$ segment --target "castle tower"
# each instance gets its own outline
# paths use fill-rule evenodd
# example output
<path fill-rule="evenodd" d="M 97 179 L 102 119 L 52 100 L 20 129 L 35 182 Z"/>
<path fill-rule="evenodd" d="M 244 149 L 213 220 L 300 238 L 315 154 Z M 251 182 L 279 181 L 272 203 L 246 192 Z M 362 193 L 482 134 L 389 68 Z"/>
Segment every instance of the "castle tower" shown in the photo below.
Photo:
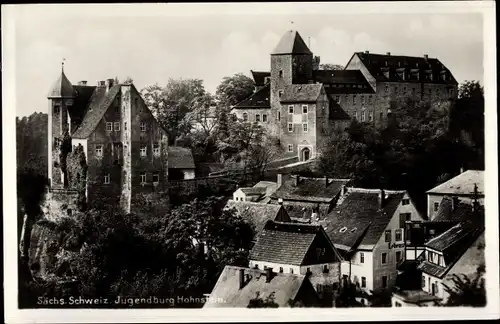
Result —
<path fill-rule="evenodd" d="M 271 118 L 279 124 L 283 123 L 280 100 L 280 93 L 283 93 L 287 85 L 296 84 L 306 84 L 312 79 L 313 61 L 313 54 L 309 49 L 300 35 L 297 31 L 290 30 L 285 33 L 274 50 L 271 54 Z M 279 132 L 279 125 L 275 132 Z"/>
<path fill-rule="evenodd" d="M 59 149 L 61 141 L 65 133 L 70 131 L 70 120 L 68 110 L 73 104 L 74 96 L 74 90 L 72 85 L 64 73 L 64 62 L 63 64 L 60 76 L 51 88 L 48 94 L 48 104 L 49 102 L 48 112 L 48 175 L 51 188 L 62 188 L 64 184 L 64 176 L 60 168 L 59 153 Z"/>

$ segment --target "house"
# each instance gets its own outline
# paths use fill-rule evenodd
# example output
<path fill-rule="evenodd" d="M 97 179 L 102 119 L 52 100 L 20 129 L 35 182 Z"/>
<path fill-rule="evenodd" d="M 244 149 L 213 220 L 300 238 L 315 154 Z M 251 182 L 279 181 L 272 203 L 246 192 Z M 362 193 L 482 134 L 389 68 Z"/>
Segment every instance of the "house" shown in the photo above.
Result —
<path fill-rule="evenodd" d="M 182 147 L 174 146 L 170 146 L 168 149 L 168 158 L 169 180 L 195 179 L 195 165 L 192 153 L 190 149 Z"/>
<path fill-rule="evenodd" d="M 126 212 L 130 212 L 132 203 L 137 194 L 151 194 L 166 187 L 168 179 L 167 158 L 168 140 L 166 131 L 158 124 L 134 85 L 130 83 L 119 84 L 114 78 L 99 82 L 94 86 L 87 85 L 87 80 L 73 86 L 66 76 L 63 69 L 59 77 L 50 90 L 48 96 L 49 105 L 48 146 L 48 174 L 51 192 L 65 193 L 70 197 L 72 192 L 80 186 L 80 182 L 84 181 L 86 201 L 92 204 L 107 198 L 107 204 L 116 204 Z M 78 147 L 83 150 L 88 168 L 84 179 L 84 171 L 75 166 L 65 167 L 65 156 Z"/>
<path fill-rule="evenodd" d="M 303 177 L 299 175 L 287 175 L 277 174 L 278 189 L 270 197 L 273 204 L 282 204 L 289 214 L 292 219 L 304 221 L 309 221 L 313 215 L 326 214 L 334 207 L 338 199 L 343 193 L 343 189 L 349 181 L 348 179 L 315 178 Z"/>
<path fill-rule="evenodd" d="M 277 189 L 277 183 L 266 181 L 260 181 L 252 187 L 238 188 L 233 194 L 233 201 L 250 201 L 257 202 L 266 203 L 270 202 L 270 197 Z"/>
<path fill-rule="evenodd" d="M 415 220 L 423 220 L 407 192 L 356 188 L 347 188 L 345 196 L 341 198 L 338 204 L 326 215 L 319 218 L 314 224 L 322 225 L 330 239 L 343 258 L 341 265 L 341 272 L 342 276 L 357 285 L 361 291 L 368 293 L 384 289 L 389 289 L 395 284 L 397 275 L 397 264 L 403 261 L 405 236 L 404 229 L 406 221 Z"/>
<path fill-rule="evenodd" d="M 472 203 L 476 195 L 479 199 L 479 203 L 484 203 L 484 171 L 480 170 L 468 170 L 455 177 L 427 191 L 428 219 L 433 220 L 439 209 L 440 204 L 445 196 L 454 197 L 460 201 Z"/>
<path fill-rule="evenodd" d="M 367 51 L 354 53 L 344 70 L 319 70 L 320 57 L 313 54 L 297 31 L 286 31 L 270 55 L 270 71 L 251 71 L 255 82 L 255 92 L 232 108 L 232 112 L 240 119 L 247 122 L 257 123 L 279 138 L 287 157 L 297 157 L 302 161 L 314 158 L 318 155 L 328 133 L 335 129 L 344 129 L 352 119 L 381 126 L 386 124 L 394 102 L 401 97 L 409 97 L 420 100 L 430 101 L 438 105 L 447 104 L 457 97 L 457 83 L 450 70 L 437 58 L 431 58 L 427 55 L 419 57 L 385 54 L 374 54 Z"/>
<path fill-rule="evenodd" d="M 249 267 L 256 269 L 269 269 L 281 273 L 306 275 L 323 302 L 327 305 L 333 305 L 333 295 L 340 283 L 340 256 L 321 226 L 286 222 L 268 221 L 258 235 L 254 246 L 250 252 L 249 259 Z"/>
<path fill-rule="evenodd" d="M 476 222 L 468 221 L 462 221 L 448 230 L 426 242 L 424 251 L 419 258 L 419 262 L 417 269 L 421 274 L 420 278 L 421 282 L 419 290 L 416 289 L 409 292 L 404 290 L 393 293 L 393 303 L 397 306 L 410 306 L 416 304 L 433 305 L 437 303 L 443 304 L 447 302 L 449 295 L 444 286 L 453 287 L 452 279 L 454 275 L 473 277 L 480 269 L 484 269 L 485 262 L 484 247 L 484 226 Z M 408 298 L 407 295 L 416 295 L 412 298 Z"/>
<path fill-rule="evenodd" d="M 229 200 L 226 204 L 224 208 L 227 209 L 235 209 L 238 215 L 250 224 L 251 224 L 254 229 L 256 234 L 260 232 L 264 227 L 267 221 L 272 220 L 283 222 L 292 222 L 286 211 L 282 206 L 278 205 L 265 204 L 245 201 L 239 201 Z"/>
<path fill-rule="evenodd" d="M 225 266 L 203 308 L 221 307 L 244 308 L 251 307 L 259 302 L 268 302 L 273 307 L 288 307 L 295 306 L 316 307 L 320 305 L 319 299 L 316 293 L 306 275 L 301 274 L 281 273 L 276 272 L 269 268 L 265 270 L 254 269 L 232 266 Z"/>

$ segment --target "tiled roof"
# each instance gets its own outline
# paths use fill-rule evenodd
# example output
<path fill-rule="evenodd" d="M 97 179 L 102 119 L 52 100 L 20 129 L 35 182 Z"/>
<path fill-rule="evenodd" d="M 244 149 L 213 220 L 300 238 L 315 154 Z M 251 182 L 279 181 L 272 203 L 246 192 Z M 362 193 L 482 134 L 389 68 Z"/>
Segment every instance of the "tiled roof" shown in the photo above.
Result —
<path fill-rule="evenodd" d="M 313 77 L 315 81 L 325 84 L 344 84 L 369 85 L 366 79 L 360 70 L 313 70 Z"/>
<path fill-rule="evenodd" d="M 72 98 L 74 94 L 74 90 L 72 85 L 62 70 L 61 74 L 57 80 L 53 85 L 50 90 L 48 94 L 48 98 Z"/>
<path fill-rule="evenodd" d="M 471 227 L 467 222 L 461 222 L 438 236 L 430 240 L 425 245 L 435 250 L 444 252 L 451 248 L 462 240 L 469 238 L 474 234 L 477 228 Z"/>
<path fill-rule="evenodd" d="M 95 86 L 86 86 L 76 85 L 73 86 L 74 92 L 74 96 L 73 105 L 68 109 L 71 119 L 72 123 L 74 122 L 79 126 L 85 115 L 86 109 L 94 92 L 96 88 Z M 71 130 L 75 132 L 77 128 Z"/>
<path fill-rule="evenodd" d="M 280 307 L 288 307 L 288 300 L 295 300 L 299 291 L 303 285 L 308 283 L 307 279 L 304 275 L 294 274 L 274 273 L 270 282 L 266 282 L 266 276 L 261 270 L 245 268 L 233 266 L 225 266 L 204 307 L 239 307 L 246 308 L 251 300 L 257 297 L 257 292 L 264 301 L 270 294 L 274 294 L 274 302 Z M 240 289 L 240 270 L 244 271 L 245 285 Z"/>
<path fill-rule="evenodd" d="M 320 226 L 315 225 L 291 223 L 280 223 L 269 221 L 265 225 L 264 229 L 260 232 L 253 248 L 250 252 L 249 259 L 259 261 L 266 261 L 283 264 L 296 265 L 302 265 L 312 243 L 321 230 Z"/>
<path fill-rule="evenodd" d="M 432 83 L 438 83 L 456 85 L 457 83 L 450 71 L 436 58 L 415 57 L 411 56 L 387 55 L 358 52 L 353 55 L 357 55 L 375 79 L 379 81 L 404 82 L 412 82 L 419 83 L 423 82 Z M 422 74 L 419 80 L 415 79 L 407 78 L 404 80 L 397 75 L 397 71 L 401 70 L 404 69 L 408 72 L 414 70 L 422 72 L 430 70 L 433 74 L 433 81 L 424 81 L 424 77 Z M 447 77 L 445 81 L 440 80 L 440 75 L 442 71 L 446 71 Z M 389 78 L 386 78 L 383 73 L 386 68 L 389 72 Z"/>
<path fill-rule="evenodd" d="M 323 85 L 321 84 L 294 84 L 285 86 L 283 90 L 283 94 L 280 98 L 280 102 L 286 103 L 287 102 L 316 102 L 321 92 Z"/>
<path fill-rule="evenodd" d="M 314 202 L 329 202 L 336 197 L 340 193 L 342 186 L 349 182 L 349 180 L 343 179 L 328 179 L 328 187 L 326 184 L 326 178 L 312 178 L 300 177 L 298 186 L 294 186 L 296 180 L 294 176 L 283 176 L 282 184 L 275 193 L 270 196 L 274 199 L 281 198 L 287 200 L 309 201 Z"/>
<path fill-rule="evenodd" d="M 261 86 L 265 85 L 265 79 L 266 77 L 270 77 L 270 72 L 265 72 L 255 71 L 251 70 L 252 75 L 256 86 Z"/>
<path fill-rule="evenodd" d="M 225 209 L 235 208 L 239 216 L 249 223 L 254 227 L 256 233 L 260 232 L 264 227 L 267 221 L 271 220 L 286 221 L 291 221 L 286 211 L 282 210 L 282 207 L 278 205 L 267 204 L 252 202 L 237 202 L 233 200 L 229 200 L 226 205 Z M 280 214 L 280 210 L 282 211 Z"/>
<path fill-rule="evenodd" d="M 261 109 L 264 108 L 270 108 L 270 84 L 268 84 L 263 87 L 255 92 L 247 98 L 233 106 L 234 109 L 238 109 L 257 108 Z"/>
<path fill-rule="evenodd" d="M 192 153 L 190 149 L 188 148 L 173 146 L 168 146 L 168 168 L 175 169 L 194 169 L 195 165 Z"/>
<path fill-rule="evenodd" d="M 89 137 L 95 129 L 101 120 L 116 96 L 120 91 L 121 85 L 114 85 L 107 92 L 105 87 L 97 87 L 94 91 L 82 122 L 78 128 L 72 136 L 74 138 L 85 139 Z"/>
<path fill-rule="evenodd" d="M 270 55 L 289 54 L 307 54 L 312 55 L 312 53 L 309 49 L 300 35 L 297 31 L 289 30 L 283 35 L 278 44 L 274 50 Z"/>
<path fill-rule="evenodd" d="M 432 193 L 454 195 L 472 195 L 474 188 L 474 184 L 477 185 L 480 196 L 484 197 L 484 171 L 478 170 L 468 170 L 455 177 L 433 188 L 426 193 Z"/>
<path fill-rule="evenodd" d="M 350 188 L 348 194 L 340 204 L 332 209 L 328 215 L 321 217 L 318 223 L 323 226 L 326 232 L 336 247 L 345 250 L 349 250 L 355 248 L 358 244 L 365 245 L 373 245 L 377 243 L 394 214 L 404 195 L 404 192 L 391 192 L 385 191 L 386 195 L 385 202 L 382 210 L 379 207 L 379 194 L 376 190 L 356 191 L 357 189 Z"/>
<path fill-rule="evenodd" d="M 340 105 L 336 102 L 332 96 L 329 96 L 329 119 L 332 120 L 347 120 L 351 119 L 351 118 L 348 113 L 344 111 Z"/>
<path fill-rule="evenodd" d="M 438 211 L 433 221 L 460 221 L 471 220 L 475 217 L 480 217 L 480 215 L 476 215 L 474 214 L 472 205 L 470 203 L 458 202 L 455 203 L 455 206 L 453 206 L 453 198 L 445 196 L 440 203 Z"/>

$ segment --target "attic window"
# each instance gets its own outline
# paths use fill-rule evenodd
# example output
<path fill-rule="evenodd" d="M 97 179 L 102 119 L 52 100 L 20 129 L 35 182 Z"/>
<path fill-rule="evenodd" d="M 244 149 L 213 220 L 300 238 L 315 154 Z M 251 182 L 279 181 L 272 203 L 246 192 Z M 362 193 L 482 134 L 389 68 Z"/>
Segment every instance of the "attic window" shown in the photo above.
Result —
<path fill-rule="evenodd" d="M 347 231 L 347 227 L 344 227 L 340 229 L 339 232 L 342 233 L 346 232 Z"/>
<path fill-rule="evenodd" d="M 352 228 L 350 232 L 352 233 L 356 231 L 357 229 L 357 227 L 353 227 L 355 228 Z"/>

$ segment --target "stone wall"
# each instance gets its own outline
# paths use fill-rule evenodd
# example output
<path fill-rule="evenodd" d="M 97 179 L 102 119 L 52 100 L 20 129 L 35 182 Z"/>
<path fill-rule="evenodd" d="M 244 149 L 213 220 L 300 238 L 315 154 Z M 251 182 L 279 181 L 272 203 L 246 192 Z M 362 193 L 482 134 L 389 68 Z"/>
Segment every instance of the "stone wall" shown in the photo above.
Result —
<path fill-rule="evenodd" d="M 62 217 L 69 216 L 69 213 L 75 213 L 78 209 L 78 192 L 75 190 L 51 189 L 47 194 L 45 202 L 42 208 L 44 214 L 44 218 L 54 221 Z"/>

